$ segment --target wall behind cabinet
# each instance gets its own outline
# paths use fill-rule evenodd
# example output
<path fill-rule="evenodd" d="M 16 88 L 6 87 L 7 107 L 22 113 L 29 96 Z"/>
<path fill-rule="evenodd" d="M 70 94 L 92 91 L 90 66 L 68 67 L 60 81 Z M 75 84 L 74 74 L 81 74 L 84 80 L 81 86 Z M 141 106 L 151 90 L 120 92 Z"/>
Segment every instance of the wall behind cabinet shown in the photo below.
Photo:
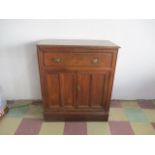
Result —
<path fill-rule="evenodd" d="M 111 40 L 122 47 L 119 53 L 113 92 L 112 99 L 155 99 L 155 20 L 0 20 L 0 86 L 3 90 L 4 94 L 7 99 L 41 99 L 39 76 L 37 62 L 36 48 L 35 45 L 38 40 L 53 38 L 61 39 L 65 38 L 72 39 L 104 39 Z"/>

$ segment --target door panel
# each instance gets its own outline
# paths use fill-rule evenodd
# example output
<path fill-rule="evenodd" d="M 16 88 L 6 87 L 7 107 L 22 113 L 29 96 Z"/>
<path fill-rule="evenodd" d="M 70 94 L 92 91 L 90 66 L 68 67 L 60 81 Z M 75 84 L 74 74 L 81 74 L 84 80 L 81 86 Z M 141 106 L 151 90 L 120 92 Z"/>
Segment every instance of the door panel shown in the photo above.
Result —
<path fill-rule="evenodd" d="M 104 96 L 103 96 L 105 89 L 104 91 L 105 85 L 105 81 L 106 79 L 104 74 L 92 74 L 92 78 L 91 89 L 91 97 L 90 95 L 91 99 L 91 107 L 100 107 L 104 105 Z"/>
<path fill-rule="evenodd" d="M 58 72 L 53 72 L 47 73 L 47 83 L 46 88 L 47 86 L 47 92 L 48 108 L 69 108 L 73 109 L 80 108 L 101 108 L 105 107 L 107 96 L 108 90 L 108 86 L 109 80 L 108 82 L 109 73 L 107 72 L 97 72 L 93 71 L 89 72 L 86 71 L 82 72 L 60 72 L 56 71 Z"/>
<path fill-rule="evenodd" d="M 95 72 L 91 71 L 93 72 L 88 72 L 82 73 L 84 72 L 78 72 L 77 75 L 77 86 L 79 87 L 77 93 L 77 107 L 82 108 L 86 107 L 93 108 L 103 108 L 106 103 L 107 94 L 108 90 L 108 77 L 109 73 L 107 72 L 101 73 L 103 72 Z"/>
<path fill-rule="evenodd" d="M 47 81 L 46 79 L 47 83 L 47 86 L 46 84 L 47 90 L 47 95 L 48 103 L 48 107 L 59 107 L 61 105 L 60 100 L 60 87 L 59 78 L 59 74 L 57 73 L 51 73 L 49 74 L 48 72 L 47 77 Z"/>
<path fill-rule="evenodd" d="M 89 106 L 90 92 L 90 74 L 86 73 L 78 73 L 77 76 L 77 107 L 87 107 Z"/>
<path fill-rule="evenodd" d="M 47 89 L 47 93 L 48 107 L 51 108 L 69 107 L 73 107 L 75 102 L 75 75 L 77 74 L 70 72 L 54 72 L 50 73 L 47 73 L 47 86 L 46 84 Z"/>
<path fill-rule="evenodd" d="M 61 89 L 60 87 L 61 91 L 61 102 L 63 106 L 68 107 L 73 107 L 75 103 L 75 74 L 71 73 L 60 73 L 60 83 Z"/>

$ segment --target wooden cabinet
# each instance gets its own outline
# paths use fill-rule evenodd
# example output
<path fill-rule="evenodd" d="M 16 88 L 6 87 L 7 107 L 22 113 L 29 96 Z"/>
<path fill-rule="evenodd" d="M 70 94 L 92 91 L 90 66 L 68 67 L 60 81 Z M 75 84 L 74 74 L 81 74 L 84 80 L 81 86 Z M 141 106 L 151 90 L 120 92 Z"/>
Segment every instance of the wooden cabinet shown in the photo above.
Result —
<path fill-rule="evenodd" d="M 96 120 L 96 121 L 100 120 L 107 121 L 108 117 L 112 87 L 116 61 L 118 49 L 118 46 L 108 41 L 78 40 L 49 40 L 47 41 L 42 41 L 37 45 L 38 55 L 40 74 L 42 93 L 44 109 L 44 119 L 56 121 L 61 120 Z"/>

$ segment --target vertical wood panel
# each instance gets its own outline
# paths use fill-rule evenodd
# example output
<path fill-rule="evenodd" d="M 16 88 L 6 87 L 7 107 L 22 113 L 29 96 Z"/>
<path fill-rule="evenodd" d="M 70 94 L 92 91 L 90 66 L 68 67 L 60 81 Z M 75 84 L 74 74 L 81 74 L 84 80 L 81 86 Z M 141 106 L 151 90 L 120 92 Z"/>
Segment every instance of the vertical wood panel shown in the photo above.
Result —
<path fill-rule="evenodd" d="M 80 107 L 88 107 L 89 105 L 90 89 L 90 74 L 86 73 L 78 73 L 77 76 L 78 77 L 77 82 L 77 95 L 78 93 L 77 98 L 78 102 L 77 100 L 77 106 Z"/>
<path fill-rule="evenodd" d="M 91 95 L 91 107 L 99 107 L 103 106 L 104 102 L 104 98 L 103 94 L 104 95 L 105 79 L 105 75 L 103 74 L 93 73 L 92 76 L 92 80 Z"/>
<path fill-rule="evenodd" d="M 61 101 L 64 107 L 73 107 L 74 105 L 75 88 L 75 74 L 73 73 L 60 73 L 60 79 L 61 95 Z"/>
<path fill-rule="evenodd" d="M 47 77 L 47 87 L 48 97 L 48 101 L 49 107 L 56 107 L 60 106 L 60 87 L 59 78 L 59 74 L 57 73 L 51 73 L 53 74 L 48 74 Z"/>

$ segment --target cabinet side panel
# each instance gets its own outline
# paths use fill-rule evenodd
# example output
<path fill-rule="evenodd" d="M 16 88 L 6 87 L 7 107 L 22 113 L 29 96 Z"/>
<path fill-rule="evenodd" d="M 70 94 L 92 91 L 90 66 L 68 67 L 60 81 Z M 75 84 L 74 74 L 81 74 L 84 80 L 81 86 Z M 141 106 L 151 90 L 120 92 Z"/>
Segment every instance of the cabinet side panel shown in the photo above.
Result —
<path fill-rule="evenodd" d="M 43 51 L 39 48 L 41 47 L 37 46 L 38 61 L 39 67 L 40 79 L 41 89 L 42 97 L 44 110 L 46 108 L 48 104 L 47 97 L 47 90 L 45 86 L 46 84 L 46 80 L 44 68 L 43 63 Z"/>
<path fill-rule="evenodd" d="M 109 86 L 107 89 L 108 89 L 108 92 L 106 104 L 105 109 L 106 107 L 106 111 L 109 111 L 111 99 L 113 89 L 113 85 L 114 81 L 115 71 L 117 59 L 118 50 L 117 50 L 113 52 L 112 65 L 112 69 L 108 79 L 110 80 L 108 80 Z"/>

